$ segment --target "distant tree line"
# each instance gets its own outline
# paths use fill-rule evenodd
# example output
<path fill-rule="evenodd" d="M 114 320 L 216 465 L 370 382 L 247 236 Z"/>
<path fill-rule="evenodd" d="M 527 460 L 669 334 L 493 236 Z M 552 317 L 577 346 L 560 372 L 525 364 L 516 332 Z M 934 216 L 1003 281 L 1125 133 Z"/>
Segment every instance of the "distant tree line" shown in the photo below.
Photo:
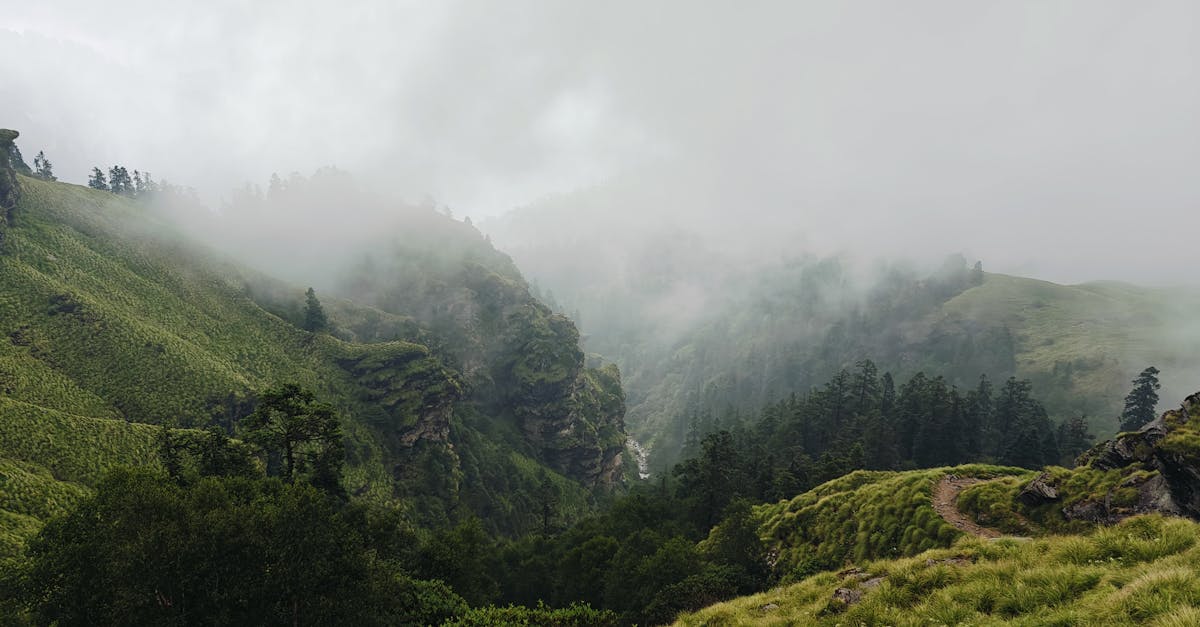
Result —
<path fill-rule="evenodd" d="M 106 172 L 98 167 L 94 167 L 88 181 L 88 186 L 94 189 L 109 191 L 115 194 L 135 198 L 161 191 L 162 186 L 153 180 L 151 173 L 134 170 L 132 176 L 124 166 L 114 165 Z"/>
<path fill-rule="evenodd" d="M 1076 456 L 1092 445 L 1085 416 L 1055 426 L 1033 394 L 1031 383 L 1010 377 L 998 391 L 985 375 L 974 388 L 964 394 L 941 378 L 918 373 L 898 387 L 890 373 L 879 374 L 872 361 L 862 360 L 853 371 L 842 370 L 819 389 L 766 406 L 756 420 L 745 420 L 734 411 L 715 418 L 709 413 L 691 415 L 683 452 L 688 459 L 673 469 L 683 487 L 693 486 L 697 516 L 709 521 L 733 498 L 746 497 L 765 502 L 786 498 L 857 469 L 905 469 L 983 462 L 1036 468 L 1049 464 L 1070 464 Z M 706 480 L 710 476 L 725 477 L 723 481 Z"/>

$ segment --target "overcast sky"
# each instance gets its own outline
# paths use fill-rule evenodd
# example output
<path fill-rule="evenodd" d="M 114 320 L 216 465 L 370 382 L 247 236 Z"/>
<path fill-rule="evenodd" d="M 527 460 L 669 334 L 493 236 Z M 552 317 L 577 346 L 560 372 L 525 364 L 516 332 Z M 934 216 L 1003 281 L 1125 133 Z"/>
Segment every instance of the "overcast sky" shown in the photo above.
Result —
<path fill-rule="evenodd" d="M 429 194 L 461 215 L 488 216 L 576 188 L 641 177 L 621 203 L 644 211 L 717 215 L 747 228 L 790 234 L 804 247 L 897 256 L 963 251 L 995 269 L 1066 281 L 1112 278 L 1149 282 L 1196 282 L 1200 245 L 1200 2 L 1140 1 L 672 2 L 456 1 L 25 1 L 3 0 L 0 15 L 0 125 L 19 129 L 26 158 L 45 148 L 64 180 L 83 182 L 91 165 L 119 163 L 197 188 L 210 199 L 244 181 L 332 164 L 387 183 L 410 199 Z"/>

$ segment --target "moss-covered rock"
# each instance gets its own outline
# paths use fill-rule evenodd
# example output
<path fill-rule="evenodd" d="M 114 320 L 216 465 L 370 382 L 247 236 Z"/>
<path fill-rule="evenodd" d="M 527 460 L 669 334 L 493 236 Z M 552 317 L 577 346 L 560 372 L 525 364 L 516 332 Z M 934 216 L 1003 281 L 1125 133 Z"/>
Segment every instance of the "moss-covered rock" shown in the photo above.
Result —
<path fill-rule="evenodd" d="M 391 257 L 376 256 L 371 264 L 357 270 L 347 296 L 393 315 L 406 317 L 419 323 L 438 355 L 461 374 L 464 400 L 474 404 L 482 414 L 513 424 L 529 453 L 553 469 L 590 487 L 610 488 L 620 481 L 624 446 L 624 397 L 615 365 L 599 370 L 586 367 L 578 331 L 573 322 L 536 299 L 509 258 L 494 250 L 478 233 L 455 221 L 433 218 L 436 234 L 429 243 L 396 242 Z"/>

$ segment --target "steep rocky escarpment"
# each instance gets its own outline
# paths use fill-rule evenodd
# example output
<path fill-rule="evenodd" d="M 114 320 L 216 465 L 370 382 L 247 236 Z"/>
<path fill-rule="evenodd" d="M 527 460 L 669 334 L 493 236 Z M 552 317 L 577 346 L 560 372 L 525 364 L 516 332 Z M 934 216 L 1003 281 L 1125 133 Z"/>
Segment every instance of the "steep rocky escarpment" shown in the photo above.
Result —
<path fill-rule="evenodd" d="M 431 355 L 427 347 L 406 342 L 389 342 L 377 344 L 352 345 L 338 362 L 353 378 L 360 388 L 358 395 L 366 409 L 359 417 L 379 430 L 394 447 L 410 447 L 419 440 L 447 443 L 453 402 L 461 396 L 461 387 L 456 376 Z"/>
<path fill-rule="evenodd" d="M 15 148 L 14 140 L 20 135 L 17 131 L 8 129 L 0 129 L 0 252 L 3 252 L 6 232 L 13 219 L 13 215 L 20 193 L 14 166 L 11 162 L 11 156 Z"/>
<path fill-rule="evenodd" d="M 368 303 L 390 313 L 411 316 L 426 328 L 438 355 L 463 374 L 464 399 L 475 404 L 485 415 L 511 420 L 534 455 L 555 470 L 588 486 L 606 488 L 615 485 L 622 476 L 625 402 L 616 365 L 587 368 L 578 330 L 569 318 L 556 313 L 533 297 L 523 279 L 507 257 L 495 251 L 472 228 L 456 223 L 441 227 L 462 232 L 447 240 L 468 248 L 456 257 L 447 253 L 450 243 L 435 255 L 432 251 L 400 247 L 388 265 L 378 259 L 355 273 L 359 278 L 345 295 L 357 301 Z"/>
<path fill-rule="evenodd" d="M 344 340 L 371 343 L 403 340 L 428 346 L 432 355 L 460 376 L 462 392 L 453 414 L 463 417 L 463 430 L 478 430 L 586 486 L 607 487 L 619 476 L 624 444 L 624 400 L 614 371 L 602 372 L 585 366 L 579 334 L 571 320 L 554 312 L 537 298 L 511 259 L 499 250 L 468 220 L 458 220 L 430 205 L 408 206 L 359 185 L 347 173 L 325 168 L 309 177 L 297 175 L 274 182 L 264 195 L 242 195 L 221 220 L 214 238 L 235 256 L 296 282 L 312 283 L 328 304 L 339 298 L 362 307 L 357 313 L 330 308 L 333 335 Z M 288 295 L 259 280 L 252 297 L 271 312 L 287 320 L 298 320 L 302 306 L 295 291 Z M 354 219 L 332 220 L 329 207 L 352 207 Z M 314 247 L 312 233 L 326 233 L 336 245 Z M 273 245 L 264 247 L 253 235 L 268 233 Z M 450 442 L 471 436 L 456 431 L 452 420 Z"/>

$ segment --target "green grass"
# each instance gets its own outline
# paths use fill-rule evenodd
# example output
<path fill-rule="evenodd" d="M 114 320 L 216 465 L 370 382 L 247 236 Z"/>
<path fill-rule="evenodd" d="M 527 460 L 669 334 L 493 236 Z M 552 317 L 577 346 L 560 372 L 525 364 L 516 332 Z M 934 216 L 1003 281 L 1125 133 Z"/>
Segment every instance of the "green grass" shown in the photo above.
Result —
<path fill-rule="evenodd" d="M 1158 474 L 1157 471 L 1144 469 L 1138 466 L 1104 471 L 1089 467 L 1070 469 L 1059 467 L 1046 467 L 1050 483 L 1056 486 L 1060 496 L 1058 500 L 1033 507 L 1024 504 L 1017 499 L 1018 492 L 1034 477 L 1009 478 L 981 483 L 963 490 L 959 498 L 959 509 L 983 524 L 1017 535 L 1082 532 L 1090 529 L 1095 525 L 1081 520 L 1067 520 L 1063 515 L 1063 510 L 1083 501 L 1102 503 L 1107 501 L 1113 513 L 1130 515 L 1137 503 L 1139 495 L 1136 485 Z"/>
<path fill-rule="evenodd" d="M 938 515 L 932 507 L 932 488 L 946 474 L 987 478 L 1001 476 L 1031 476 L 1030 471 L 1015 468 L 980 465 L 969 466 L 903 472 L 857 471 L 817 487 L 790 500 L 759 507 L 755 512 L 762 522 L 760 533 L 767 544 L 778 550 L 776 573 L 785 581 L 795 580 L 821 570 L 840 568 L 843 564 L 878 558 L 911 555 L 931 548 L 948 546 L 962 534 Z"/>
<path fill-rule="evenodd" d="M 885 578 L 877 587 L 864 588 L 858 576 L 825 573 L 762 593 L 725 602 L 679 618 L 678 625 L 951 625 L 1195 625 L 1200 598 L 1200 527 L 1189 520 L 1147 516 L 1128 519 L 1119 525 L 1082 535 L 1051 536 L 1027 541 L 961 538 L 949 548 L 935 549 L 910 558 L 858 562 L 866 572 Z M 846 607 L 832 600 L 835 588 L 863 589 L 862 601 Z M 778 607 L 761 609 L 771 603 Z"/>
<path fill-rule="evenodd" d="M 0 397 L 0 457 L 35 464 L 49 470 L 58 479 L 93 486 L 106 471 L 116 466 L 157 464 L 156 427 L 110 419 L 82 417 Z"/>
<path fill-rule="evenodd" d="M 30 463 L 0 459 L 0 509 L 10 512 L 43 520 L 66 511 L 89 493 L 87 488 L 78 484 L 57 480 L 47 469 Z"/>

